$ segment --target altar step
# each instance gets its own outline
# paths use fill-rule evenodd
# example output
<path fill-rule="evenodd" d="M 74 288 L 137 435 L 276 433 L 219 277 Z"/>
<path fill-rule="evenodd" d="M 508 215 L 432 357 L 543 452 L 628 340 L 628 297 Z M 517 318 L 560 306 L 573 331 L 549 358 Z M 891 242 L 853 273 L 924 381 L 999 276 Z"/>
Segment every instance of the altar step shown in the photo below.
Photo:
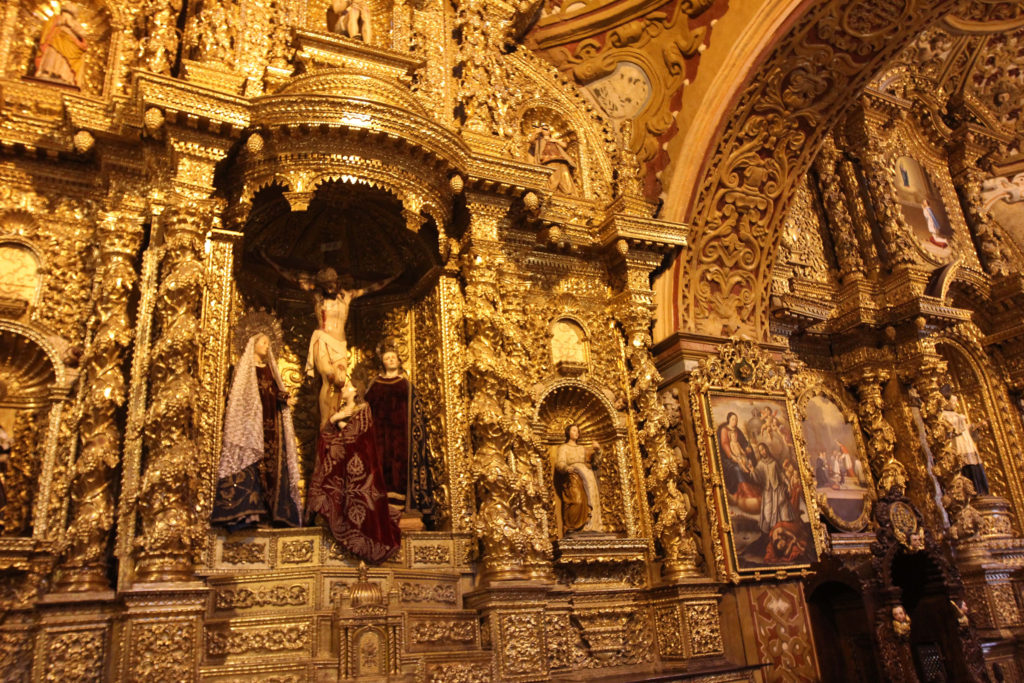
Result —
<path fill-rule="evenodd" d="M 399 555 L 382 564 L 365 568 L 366 580 L 380 590 L 382 605 L 363 607 L 350 603 L 351 586 L 359 581 L 359 561 L 340 549 L 321 528 L 252 531 L 217 536 L 204 575 L 211 590 L 205 618 L 201 675 L 203 681 L 247 681 L 267 683 L 331 682 L 342 680 L 389 680 L 430 681 L 444 668 L 446 681 L 454 668 L 464 670 L 468 680 L 491 679 L 492 655 L 483 648 L 478 613 L 462 609 L 463 594 L 472 588 L 473 575 L 470 563 L 471 536 L 439 532 L 406 532 Z"/>

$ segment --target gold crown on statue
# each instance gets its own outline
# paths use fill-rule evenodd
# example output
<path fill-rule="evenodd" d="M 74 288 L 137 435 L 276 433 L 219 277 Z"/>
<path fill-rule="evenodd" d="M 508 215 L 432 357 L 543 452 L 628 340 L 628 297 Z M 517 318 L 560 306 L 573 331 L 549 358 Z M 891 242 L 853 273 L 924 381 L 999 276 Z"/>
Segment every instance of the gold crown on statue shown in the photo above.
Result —
<path fill-rule="evenodd" d="M 280 320 L 272 313 L 262 308 L 245 310 L 234 327 L 234 350 L 236 358 L 241 356 L 249 339 L 254 335 L 262 333 L 268 336 L 275 356 L 279 355 L 283 344 L 283 330 Z"/>

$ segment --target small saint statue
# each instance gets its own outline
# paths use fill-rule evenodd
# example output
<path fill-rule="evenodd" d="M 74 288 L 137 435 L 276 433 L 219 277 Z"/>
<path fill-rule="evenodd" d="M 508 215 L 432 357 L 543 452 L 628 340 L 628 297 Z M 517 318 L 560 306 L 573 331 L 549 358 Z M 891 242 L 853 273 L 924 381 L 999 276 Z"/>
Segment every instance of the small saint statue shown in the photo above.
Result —
<path fill-rule="evenodd" d="M 378 350 L 382 371 L 367 387 L 365 398 L 373 413 L 377 447 L 382 460 L 383 474 L 389 503 L 394 509 L 406 512 L 414 510 L 429 519 L 432 515 L 430 470 L 427 460 L 426 419 L 413 385 L 403 368 L 397 348 L 392 343 L 386 343 Z"/>
<path fill-rule="evenodd" d="M 279 526 L 301 526 L 302 516 L 298 484 L 299 472 L 295 436 L 291 408 L 294 403 L 281 378 L 268 333 L 257 333 L 249 338 L 236 366 L 229 393 L 224 422 L 224 438 L 218 473 L 218 482 L 211 522 L 233 529 L 263 523 Z"/>
<path fill-rule="evenodd" d="M 604 532 L 601 515 L 601 509 L 598 482 L 592 466 L 596 467 L 601 451 L 600 446 L 583 446 L 579 444 L 580 430 L 576 424 L 569 424 L 565 430 L 565 442 L 555 447 L 553 462 L 553 479 L 556 490 L 561 500 L 560 515 L 564 535 L 577 532 Z"/>
<path fill-rule="evenodd" d="M 327 9 L 327 25 L 328 31 L 354 39 L 359 39 L 368 44 L 372 42 L 372 16 L 366 3 L 362 0 L 333 0 Z"/>
<path fill-rule="evenodd" d="M 317 326 L 311 337 L 305 368 L 306 374 L 311 377 L 318 376 L 321 381 L 319 396 L 320 427 L 326 425 L 331 415 L 335 413 L 340 402 L 340 392 L 348 378 L 348 353 L 345 328 L 350 307 L 353 301 L 361 296 L 381 290 L 397 278 L 399 274 L 362 288 L 356 287 L 351 277 L 340 278 L 337 272 L 331 267 L 321 268 L 313 278 L 308 273 L 283 269 L 262 252 L 264 259 L 282 278 L 303 290 L 313 293 Z"/>
<path fill-rule="evenodd" d="M 549 190 L 571 195 L 576 193 L 576 187 L 573 176 L 576 165 L 570 157 L 568 150 L 568 143 L 561 134 L 554 130 L 546 123 L 540 123 L 530 140 L 530 157 L 533 162 L 554 169 L 549 181 Z"/>
<path fill-rule="evenodd" d="M 942 412 L 942 417 L 951 425 L 954 434 L 953 441 L 954 448 L 960 457 L 962 464 L 961 473 L 971 481 L 978 495 L 989 495 L 989 486 L 986 474 L 972 432 L 976 427 L 981 427 L 985 423 L 972 424 L 961 408 L 959 398 L 953 394 L 948 400 L 945 408 Z"/>
<path fill-rule="evenodd" d="M 85 53 L 88 48 L 85 32 L 77 18 L 77 8 L 70 3 L 61 3 L 59 12 L 48 19 L 40 37 L 38 52 L 35 61 L 34 77 L 80 88 L 83 83 L 85 67 Z"/>

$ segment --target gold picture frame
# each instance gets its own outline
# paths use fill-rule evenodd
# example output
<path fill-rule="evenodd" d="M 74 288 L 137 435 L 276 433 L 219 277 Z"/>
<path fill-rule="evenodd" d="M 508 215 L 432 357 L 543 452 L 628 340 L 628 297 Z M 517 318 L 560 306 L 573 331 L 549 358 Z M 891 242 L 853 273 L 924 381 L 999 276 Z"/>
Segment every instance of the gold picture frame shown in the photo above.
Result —
<path fill-rule="evenodd" d="M 798 395 L 796 406 L 805 457 L 804 465 L 811 473 L 812 486 L 820 512 L 830 524 L 841 531 L 858 532 L 868 527 L 876 497 L 875 486 L 866 453 L 865 445 L 857 416 L 849 406 L 841 390 L 829 385 L 822 377 L 808 378 L 806 386 Z"/>
<path fill-rule="evenodd" d="M 827 548 L 827 535 L 822 522 L 805 453 L 795 402 L 785 372 L 751 342 L 734 342 L 721 348 L 718 356 L 705 359 L 690 377 L 691 405 L 702 455 L 701 468 L 711 521 L 711 537 L 718 573 L 727 580 L 779 578 L 805 573 Z"/>

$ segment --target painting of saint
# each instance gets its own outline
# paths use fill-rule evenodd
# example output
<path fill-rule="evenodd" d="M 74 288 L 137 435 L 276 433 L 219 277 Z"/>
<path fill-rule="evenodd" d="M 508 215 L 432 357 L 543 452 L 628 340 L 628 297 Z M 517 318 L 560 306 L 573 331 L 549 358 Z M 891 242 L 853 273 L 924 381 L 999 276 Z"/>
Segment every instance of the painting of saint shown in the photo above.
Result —
<path fill-rule="evenodd" d="M 817 493 L 826 499 L 830 508 L 825 514 L 837 525 L 852 530 L 852 526 L 863 526 L 865 507 L 871 491 L 870 476 L 858 451 L 858 443 L 855 436 L 854 427 L 844 416 L 837 405 L 829 397 L 819 394 L 808 400 L 802 425 L 806 444 L 807 457 L 813 473 Z"/>
<path fill-rule="evenodd" d="M 745 396 L 711 393 L 707 396 L 714 428 L 715 445 L 726 494 L 726 503 L 737 567 L 741 572 L 810 564 L 817 557 L 786 403 L 783 399 L 765 396 Z"/>
<path fill-rule="evenodd" d="M 918 242 L 927 254 L 935 258 L 943 259 L 950 254 L 950 240 L 953 235 L 947 213 L 938 191 L 920 164 L 913 157 L 905 156 L 897 160 L 894 182 L 897 192 L 897 201 L 906 224 L 913 230 Z"/>

